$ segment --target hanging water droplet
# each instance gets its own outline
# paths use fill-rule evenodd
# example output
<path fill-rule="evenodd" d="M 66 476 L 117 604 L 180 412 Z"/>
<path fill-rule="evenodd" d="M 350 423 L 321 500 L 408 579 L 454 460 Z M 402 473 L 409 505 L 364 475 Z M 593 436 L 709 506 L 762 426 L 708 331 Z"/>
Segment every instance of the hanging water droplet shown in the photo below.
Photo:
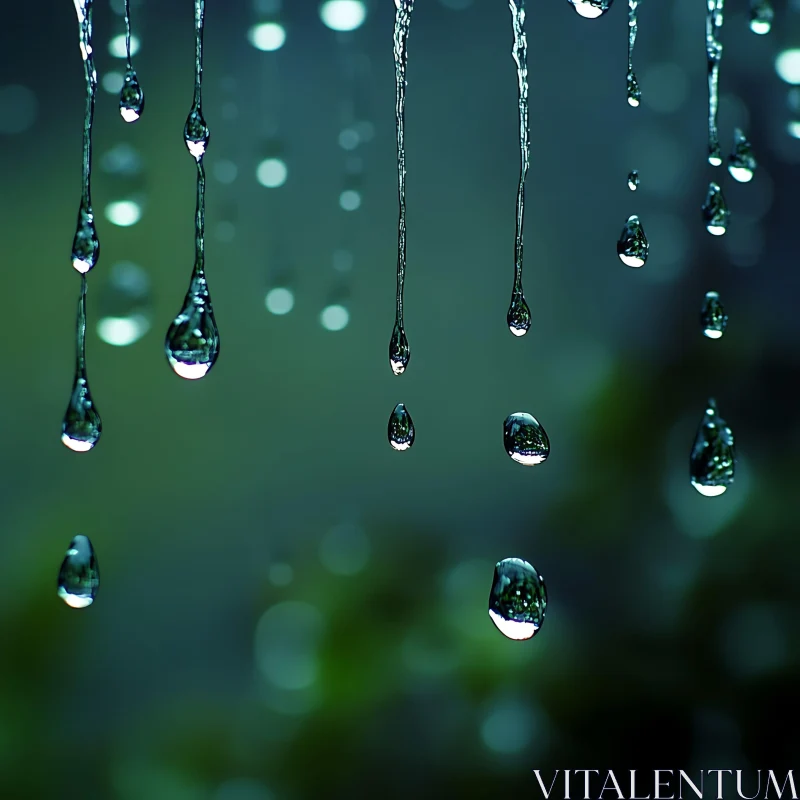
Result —
<path fill-rule="evenodd" d="M 531 312 L 522 292 L 515 290 L 512 294 L 511 302 L 507 314 L 507 323 L 512 334 L 516 336 L 524 336 L 530 328 L 531 322 Z"/>
<path fill-rule="evenodd" d="M 544 620 L 547 602 L 547 594 L 544 580 L 532 565 L 520 558 L 506 558 L 496 564 L 489 600 L 489 616 L 500 632 L 510 639 L 517 640 L 526 640 L 532 638 L 539 630 Z"/>
<path fill-rule="evenodd" d="M 719 101 L 719 71 L 723 50 L 723 46 L 720 40 L 720 35 L 723 23 L 723 14 L 724 0 L 707 0 L 706 27 L 705 25 L 709 100 L 708 109 L 708 137 L 709 141 L 708 158 L 709 165 L 718 166 L 722 165 L 722 159 L 717 126 L 717 116 Z"/>
<path fill-rule="evenodd" d="M 410 349 L 405 332 L 400 322 L 396 320 L 393 330 L 389 346 L 389 354 L 390 366 L 394 375 L 399 375 L 403 373 L 407 367 L 410 359 Z"/>
<path fill-rule="evenodd" d="M 723 494 L 734 479 L 735 464 L 734 441 L 732 431 L 720 416 L 714 399 L 709 399 L 707 408 L 695 438 L 690 457 L 690 480 L 695 489 L 704 496 L 713 497 Z"/>
<path fill-rule="evenodd" d="M 85 452 L 91 450 L 99 440 L 102 430 L 102 424 L 100 416 L 93 402 L 85 375 L 77 375 L 74 384 L 70 401 L 63 420 L 61 440 L 67 447 L 76 452 Z"/>
<path fill-rule="evenodd" d="M 638 170 L 632 170 L 628 176 L 628 188 L 632 191 L 636 191 L 639 186 L 640 178 Z"/>
<path fill-rule="evenodd" d="M 99 568 L 92 544 L 86 536 L 80 535 L 73 537 L 59 571 L 57 594 L 70 607 L 78 609 L 84 608 L 92 604 L 97 594 L 99 586 Z"/>
<path fill-rule="evenodd" d="M 648 257 L 649 244 L 642 225 L 637 215 L 632 215 L 628 219 L 620 235 L 617 245 L 617 253 L 622 263 L 630 267 L 637 268 L 644 266 Z"/>
<path fill-rule="evenodd" d="M 635 74 L 632 70 L 627 73 L 627 98 L 628 104 L 632 107 L 639 107 L 641 100 L 641 90 Z"/>
<path fill-rule="evenodd" d="M 702 208 L 703 218 L 708 232 L 717 236 L 723 235 L 726 231 L 728 221 L 730 214 L 729 210 L 720 186 L 714 182 L 710 182 L 709 188 L 705 203 Z"/>
<path fill-rule="evenodd" d="M 396 450 L 401 451 L 409 449 L 414 444 L 415 432 L 414 424 L 411 417 L 404 404 L 399 403 L 394 409 L 390 417 L 388 425 L 388 437 L 390 445 Z"/>
<path fill-rule="evenodd" d="M 168 361 L 174 372 L 181 377 L 192 380 L 204 377 L 214 365 L 218 356 L 220 344 L 219 334 L 205 278 L 202 273 L 195 273 L 181 311 L 168 330 L 165 343 L 165 350 Z"/>
<path fill-rule="evenodd" d="M 126 73 L 123 86 L 120 93 L 119 110 L 124 121 L 130 123 L 137 121 L 142 115 L 144 108 L 144 94 L 137 77 L 135 70 L 129 69 Z"/>
<path fill-rule="evenodd" d="M 184 137 L 186 145 L 191 155 L 199 162 L 204 156 L 210 140 L 210 130 L 206 123 L 199 105 L 195 104 L 190 111 L 185 124 Z"/>
<path fill-rule="evenodd" d="M 626 80 L 627 88 L 627 100 L 630 106 L 635 107 L 639 107 L 641 100 L 641 90 L 633 68 L 633 53 L 638 31 L 637 12 L 639 0 L 628 0 L 629 11 L 628 20 L 628 27 L 629 31 L 628 42 L 627 76 Z"/>
<path fill-rule="evenodd" d="M 540 464 L 548 458 L 550 451 L 550 442 L 545 430 L 533 416 L 524 412 L 517 412 L 508 416 L 504 422 L 503 436 L 505 449 L 511 459 L 520 464 L 528 466 Z"/>
<path fill-rule="evenodd" d="M 710 291 L 706 293 L 700 317 L 702 329 L 705 336 L 712 339 L 717 339 L 721 337 L 725 331 L 728 321 L 728 317 L 720 300 L 718 292 Z"/>
<path fill-rule="evenodd" d="M 763 35 L 770 32 L 774 16 L 772 4 L 767 0 L 751 0 L 750 5 L 750 29 L 753 33 Z"/>
<path fill-rule="evenodd" d="M 89 201 L 84 197 L 81 202 L 79 209 L 77 224 L 72 247 L 72 265 L 79 273 L 84 274 L 91 270 L 97 263 L 99 256 L 100 246 L 95 224 L 93 212 Z"/>
<path fill-rule="evenodd" d="M 746 183 L 752 180 L 757 164 L 756 160 L 753 154 L 751 145 L 740 129 L 736 129 L 734 135 L 734 144 L 733 149 L 729 157 L 728 168 L 731 175 L 734 179 L 741 183 Z"/>
<path fill-rule="evenodd" d="M 589 19 L 594 19 L 599 17 L 606 13 L 611 7 L 613 0 L 568 0 L 578 14 L 582 17 Z"/>

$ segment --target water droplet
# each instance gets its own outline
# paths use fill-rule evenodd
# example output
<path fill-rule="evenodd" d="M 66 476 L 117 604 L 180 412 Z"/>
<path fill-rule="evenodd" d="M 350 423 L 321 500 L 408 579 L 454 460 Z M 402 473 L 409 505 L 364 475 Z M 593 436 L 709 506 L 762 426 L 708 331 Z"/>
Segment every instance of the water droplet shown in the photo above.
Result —
<path fill-rule="evenodd" d="M 627 76 L 626 80 L 627 88 L 627 101 L 631 107 L 639 107 L 641 100 L 641 90 L 633 68 L 633 53 L 638 31 L 637 12 L 639 0 L 628 0 L 629 11 L 628 18 L 628 31 Z"/>
<path fill-rule="evenodd" d="M 722 337 L 727 325 L 728 317 L 720 300 L 718 292 L 710 291 L 706 293 L 700 317 L 704 335 L 709 338 L 716 339 Z"/>
<path fill-rule="evenodd" d="M 770 32 L 774 16 L 772 4 L 767 0 L 751 0 L 750 5 L 750 30 L 756 34 L 763 35 Z"/>
<path fill-rule="evenodd" d="M 734 135 L 734 144 L 733 149 L 729 157 L 728 168 L 731 175 L 734 179 L 741 183 L 746 183 L 752 180 L 757 164 L 756 160 L 753 154 L 751 145 L 740 129 L 736 129 Z"/>
<path fill-rule="evenodd" d="M 529 329 L 531 324 L 531 312 L 522 292 L 515 289 L 512 295 L 511 302 L 507 314 L 507 323 L 512 334 L 519 337 L 525 335 Z"/>
<path fill-rule="evenodd" d="M 62 441 L 67 447 L 76 452 L 85 452 L 91 450 L 99 440 L 102 430 L 101 419 L 91 397 L 88 382 L 85 375 L 76 375 L 71 398 L 62 423 Z"/>
<path fill-rule="evenodd" d="M 137 77 L 135 70 L 129 69 L 126 73 L 124 83 L 120 93 L 119 110 L 124 121 L 130 123 L 137 121 L 142 115 L 144 108 L 144 94 Z"/>
<path fill-rule="evenodd" d="M 728 207 L 721 189 L 718 184 L 711 181 L 705 203 L 702 208 L 703 219 L 709 233 L 718 236 L 723 235 L 726 231 L 728 221 L 730 214 Z"/>
<path fill-rule="evenodd" d="M 544 620 L 547 602 L 546 586 L 542 577 L 530 563 L 518 558 L 507 558 L 496 564 L 493 583 L 489 599 L 489 615 L 496 626 L 507 638 L 515 640 L 526 640 L 532 638 L 539 630 Z"/>
<path fill-rule="evenodd" d="M 409 449 L 414 444 L 415 432 L 414 424 L 411 417 L 404 404 L 399 403 L 394 409 L 390 417 L 388 427 L 388 436 L 390 445 L 396 450 L 401 451 Z"/>
<path fill-rule="evenodd" d="M 219 334 L 205 278 L 201 272 L 193 276 L 190 290 L 187 294 L 181 311 L 168 330 L 165 345 L 165 350 L 168 361 L 175 373 L 181 377 L 192 380 L 204 377 L 214 365 L 218 356 L 220 344 Z"/>
<path fill-rule="evenodd" d="M 589 19 L 594 19 L 599 17 L 606 13 L 611 7 L 613 0 L 568 0 L 578 14 L 582 17 Z"/>
<path fill-rule="evenodd" d="M 80 609 L 91 605 L 97 594 L 99 586 L 99 569 L 93 547 L 87 536 L 79 535 L 74 537 L 70 544 L 59 571 L 58 580 L 58 596 L 70 607 Z"/>
<path fill-rule="evenodd" d="M 75 235 L 72 247 L 72 265 L 79 273 L 84 274 L 91 270 L 96 264 L 99 258 L 100 246 L 91 205 L 85 197 L 80 204 Z"/>
<path fill-rule="evenodd" d="M 631 191 L 635 191 L 638 189 L 640 182 L 640 178 L 638 170 L 632 170 L 628 176 L 628 187 Z"/>
<path fill-rule="evenodd" d="M 723 494 L 734 479 L 735 464 L 734 441 L 732 431 L 719 415 L 714 399 L 709 399 L 707 408 L 695 438 L 690 457 L 690 482 L 701 495 L 712 497 Z"/>
<path fill-rule="evenodd" d="M 649 244 L 638 216 L 632 215 L 628 219 L 620 235 L 617 245 L 617 253 L 622 263 L 630 267 L 637 268 L 644 266 L 648 257 Z"/>
<path fill-rule="evenodd" d="M 708 161 L 713 167 L 722 165 L 722 159 L 717 126 L 717 115 L 719 103 L 719 71 L 723 50 L 723 46 L 719 38 L 723 22 L 723 10 L 724 0 L 707 0 L 707 8 L 705 32 L 706 36 L 708 86 L 709 101 L 708 106 Z"/>
<path fill-rule="evenodd" d="M 545 430 L 533 416 L 524 412 L 515 412 L 505 419 L 503 436 L 505 449 L 508 454 L 515 462 L 528 466 L 540 464 L 548 458 L 550 451 L 550 442 Z"/>
<path fill-rule="evenodd" d="M 641 90 L 635 74 L 632 70 L 627 73 L 627 98 L 628 104 L 632 107 L 639 107 L 641 100 Z"/>
<path fill-rule="evenodd" d="M 210 130 L 206 123 L 199 105 L 193 105 L 186 120 L 184 131 L 184 137 L 186 145 L 191 155 L 199 162 L 204 156 L 210 140 Z"/>
<path fill-rule="evenodd" d="M 389 354 L 390 366 L 394 375 L 399 375 L 403 373 L 407 367 L 410 359 L 410 349 L 405 332 L 400 322 L 396 320 L 393 330 L 389 346 Z"/>

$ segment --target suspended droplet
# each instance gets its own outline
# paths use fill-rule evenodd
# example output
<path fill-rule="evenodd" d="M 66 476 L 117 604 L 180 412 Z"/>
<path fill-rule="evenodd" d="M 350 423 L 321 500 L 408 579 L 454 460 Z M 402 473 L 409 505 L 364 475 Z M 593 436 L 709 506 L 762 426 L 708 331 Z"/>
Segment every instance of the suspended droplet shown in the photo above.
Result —
<path fill-rule="evenodd" d="M 568 0 L 578 14 L 582 17 L 589 19 L 595 19 L 606 13 L 611 7 L 613 0 Z"/>
<path fill-rule="evenodd" d="M 632 70 L 627 73 L 627 98 L 628 104 L 632 107 L 639 107 L 641 100 L 641 90 L 635 74 Z"/>
<path fill-rule="evenodd" d="M 751 145 L 740 129 L 736 129 L 734 135 L 734 144 L 733 149 L 729 157 L 728 166 L 729 171 L 732 177 L 739 182 L 744 183 L 751 181 L 753 177 L 757 164 L 756 160 L 753 154 Z"/>
<path fill-rule="evenodd" d="M 515 640 L 526 640 L 532 638 L 540 629 L 544 620 L 547 602 L 547 594 L 544 580 L 532 565 L 520 558 L 508 558 L 496 564 L 493 583 L 489 599 L 489 616 L 496 626 L 507 638 Z"/>
<path fill-rule="evenodd" d="M 631 191 L 635 191 L 639 188 L 640 178 L 638 170 L 632 170 L 628 176 L 628 187 Z"/>
<path fill-rule="evenodd" d="M 92 449 L 99 439 L 102 431 L 102 424 L 100 416 L 92 400 L 86 375 L 78 375 L 75 379 L 71 398 L 62 423 L 62 441 L 67 447 L 76 452 L 85 452 Z"/>
<path fill-rule="evenodd" d="M 649 244 L 638 216 L 632 215 L 628 219 L 620 235 L 617 245 L 617 252 L 622 263 L 630 267 L 637 268 L 644 266 L 648 257 Z"/>
<path fill-rule="evenodd" d="M 767 0 L 751 0 L 750 5 L 750 29 L 753 33 L 763 35 L 770 32 L 774 16 L 772 4 Z"/>
<path fill-rule="evenodd" d="M 550 449 L 549 439 L 544 429 L 532 415 L 524 412 L 515 412 L 505 419 L 503 436 L 505 449 L 509 456 L 517 463 L 528 466 L 536 465 L 545 461 L 549 455 Z"/>
<path fill-rule="evenodd" d="M 396 450 L 401 451 L 409 449 L 414 444 L 415 432 L 414 424 L 411 417 L 404 404 L 399 403 L 394 409 L 390 417 L 388 425 L 388 437 L 390 445 Z"/>
<path fill-rule="evenodd" d="M 120 98 L 119 105 L 120 113 L 124 121 L 130 123 L 137 121 L 142 115 L 144 108 L 144 94 L 137 77 L 135 70 L 129 69 L 126 73 L 123 86 L 120 93 Z"/>
<path fill-rule="evenodd" d="M 93 212 L 88 200 L 84 197 L 80 204 L 76 229 L 72 247 L 72 265 L 79 273 L 84 274 L 91 270 L 97 263 L 99 256 L 100 246 L 95 224 Z"/>
<path fill-rule="evenodd" d="M 703 332 L 706 337 L 713 339 L 717 339 L 721 337 L 725 331 L 728 321 L 728 317 L 720 300 L 718 292 L 710 291 L 706 293 L 700 317 Z"/>
<path fill-rule="evenodd" d="M 531 322 L 531 312 L 522 292 L 515 290 L 512 294 L 511 302 L 507 314 L 507 323 L 512 334 L 519 337 L 525 335 L 530 328 Z"/>
<path fill-rule="evenodd" d="M 719 102 L 719 72 L 723 49 L 720 37 L 723 21 L 723 14 L 724 0 L 707 0 L 706 21 L 706 46 L 709 101 L 708 108 L 708 163 L 713 166 L 721 166 L 722 158 L 718 135 L 717 118 Z"/>
<path fill-rule="evenodd" d="M 730 214 L 728 207 L 721 189 L 718 184 L 711 181 L 705 203 L 702 208 L 703 218 L 708 232 L 717 236 L 723 235 L 726 231 L 728 221 Z"/>
<path fill-rule="evenodd" d="M 389 354 L 390 366 L 394 375 L 399 375 L 403 373 L 407 367 L 410 359 L 410 349 L 405 332 L 400 322 L 396 320 L 393 330 L 389 346 Z"/>
<path fill-rule="evenodd" d="M 165 350 L 168 361 L 174 372 L 181 377 L 192 380 L 204 377 L 214 365 L 218 356 L 220 344 L 219 334 L 205 278 L 202 273 L 193 275 L 190 290 L 187 294 L 181 311 L 168 330 L 165 343 Z"/>
<path fill-rule="evenodd" d="M 97 594 L 99 586 L 99 568 L 92 544 L 86 536 L 80 535 L 73 537 L 59 571 L 57 595 L 70 607 L 80 609 L 91 605 Z"/>
<path fill-rule="evenodd" d="M 186 145 L 191 155 L 199 162 L 204 156 L 210 140 L 210 130 L 206 123 L 199 105 L 194 105 L 190 111 L 185 124 L 184 137 Z"/>
<path fill-rule="evenodd" d="M 695 438 L 690 457 L 690 480 L 695 489 L 704 496 L 713 497 L 723 494 L 734 479 L 735 464 L 734 441 L 732 431 L 719 415 L 715 401 L 710 399 L 702 421 Z"/>

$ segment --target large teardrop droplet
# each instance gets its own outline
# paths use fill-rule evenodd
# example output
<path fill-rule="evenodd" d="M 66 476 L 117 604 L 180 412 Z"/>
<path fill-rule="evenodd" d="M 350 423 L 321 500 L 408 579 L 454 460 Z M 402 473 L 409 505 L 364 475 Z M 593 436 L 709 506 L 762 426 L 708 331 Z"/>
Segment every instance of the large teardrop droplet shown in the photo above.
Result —
<path fill-rule="evenodd" d="M 192 380 L 203 378 L 213 366 L 219 353 L 220 343 L 219 334 L 205 278 L 202 274 L 194 274 L 191 287 L 185 299 L 183 308 L 168 330 L 165 343 L 165 350 L 168 361 L 174 372 L 181 377 Z"/>
<path fill-rule="evenodd" d="M 415 436 L 415 428 L 411 417 L 404 404 L 399 403 L 394 409 L 390 417 L 388 425 L 388 437 L 390 445 L 396 450 L 401 451 L 407 450 L 413 445 Z"/>
<path fill-rule="evenodd" d="M 96 444 L 100 437 L 102 430 L 102 422 L 91 396 L 87 379 L 85 374 L 78 374 L 75 379 L 71 397 L 62 424 L 62 434 L 61 439 L 64 445 L 76 452 L 85 452 L 91 450 Z"/>
<path fill-rule="evenodd" d="M 733 149 L 729 157 L 728 165 L 728 169 L 732 177 L 740 183 L 746 183 L 751 181 L 757 167 L 757 163 L 752 150 L 752 146 L 740 129 L 736 129 L 734 135 L 734 142 Z"/>
<path fill-rule="evenodd" d="M 633 268 L 643 267 L 646 262 L 649 249 L 649 244 L 638 216 L 632 215 L 628 219 L 620 235 L 617 245 L 617 253 L 623 264 Z"/>
<path fill-rule="evenodd" d="M 719 415 L 715 401 L 711 398 L 695 438 L 690 457 L 690 480 L 695 489 L 704 496 L 712 497 L 722 495 L 734 481 L 735 463 L 734 438 L 731 430 Z"/>
<path fill-rule="evenodd" d="M 546 460 L 550 452 L 550 442 L 545 430 L 533 416 L 524 412 L 517 412 L 508 416 L 504 423 L 503 434 L 504 446 L 507 453 L 515 462 L 528 466 L 540 464 Z"/>
<path fill-rule="evenodd" d="M 184 138 L 187 148 L 192 156 L 199 162 L 204 156 L 210 140 L 210 130 L 206 123 L 199 105 L 194 105 L 190 111 L 185 124 L 184 133 Z"/>
<path fill-rule="evenodd" d="M 716 339 L 721 338 L 727 328 L 728 317 L 722 304 L 718 292 L 710 291 L 706 293 L 700 316 L 701 325 L 705 336 L 712 339 Z"/>
<path fill-rule="evenodd" d="M 404 329 L 400 323 L 396 320 L 392 333 L 389 346 L 389 356 L 390 366 L 394 375 L 399 375 L 403 373 L 407 367 L 410 359 L 410 349 Z"/>
<path fill-rule="evenodd" d="M 582 17 L 589 19 L 594 19 L 599 17 L 606 13 L 611 7 L 613 0 L 569 0 L 575 11 Z"/>
<path fill-rule="evenodd" d="M 88 537 L 81 535 L 73 537 L 59 571 L 57 591 L 58 595 L 68 606 L 78 609 L 84 608 L 92 604 L 97 594 L 99 586 L 99 568 L 93 547 Z"/>
<path fill-rule="evenodd" d="M 507 323 L 512 334 L 519 337 L 525 335 L 530 328 L 531 322 L 531 313 L 522 291 L 515 289 L 513 293 L 507 315 Z"/>
<path fill-rule="evenodd" d="M 79 273 L 84 274 L 90 271 L 98 262 L 100 246 L 91 206 L 85 197 L 81 202 L 79 209 L 77 223 L 72 248 L 72 265 Z"/>
<path fill-rule="evenodd" d="M 134 69 L 129 69 L 126 73 L 122 89 L 120 93 L 119 110 L 124 121 L 130 123 L 138 121 L 142 114 L 144 109 L 144 94 Z"/>
<path fill-rule="evenodd" d="M 495 625 L 507 638 L 515 640 L 527 640 L 533 637 L 540 629 L 545 616 L 547 601 L 547 594 L 544 579 L 530 563 L 518 558 L 506 558 L 496 564 L 493 583 L 489 599 L 489 616 Z"/>
<path fill-rule="evenodd" d="M 774 16 L 774 11 L 770 0 L 750 0 L 750 30 L 754 33 L 760 35 L 764 35 L 770 32 Z"/>
<path fill-rule="evenodd" d="M 723 235 L 726 231 L 730 212 L 721 189 L 717 183 L 711 181 L 705 203 L 702 208 L 702 213 L 704 222 L 709 233 L 716 236 Z"/>

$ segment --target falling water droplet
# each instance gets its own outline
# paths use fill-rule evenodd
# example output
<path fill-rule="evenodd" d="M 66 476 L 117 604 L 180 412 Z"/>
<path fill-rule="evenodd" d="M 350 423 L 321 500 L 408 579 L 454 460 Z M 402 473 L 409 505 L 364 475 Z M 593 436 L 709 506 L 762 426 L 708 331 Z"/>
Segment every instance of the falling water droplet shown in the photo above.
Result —
<path fill-rule="evenodd" d="M 620 235 L 617 245 L 617 253 L 622 263 L 630 267 L 637 268 L 644 266 L 648 257 L 649 244 L 638 216 L 632 215 L 628 219 Z"/>
<path fill-rule="evenodd" d="M 632 170 L 628 176 L 628 187 L 631 191 L 635 191 L 639 188 L 640 178 L 638 170 Z"/>
<path fill-rule="evenodd" d="M 733 482 L 735 467 L 734 441 L 732 431 L 719 415 L 714 399 L 709 399 L 707 408 L 695 438 L 690 457 L 690 480 L 695 489 L 704 496 L 712 497 L 722 495 Z"/>
<path fill-rule="evenodd" d="M 58 578 L 58 595 L 68 606 L 78 609 L 85 608 L 92 604 L 97 594 L 99 586 L 99 568 L 93 547 L 89 539 L 81 534 L 73 537 L 60 568 Z"/>
<path fill-rule="evenodd" d="M 411 417 L 404 404 L 399 403 L 394 409 L 390 417 L 388 425 L 388 437 L 390 445 L 396 450 L 401 451 L 409 449 L 414 444 L 415 432 L 414 424 Z"/>
<path fill-rule="evenodd" d="M 514 640 L 529 640 L 540 630 L 544 620 L 547 602 L 547 594 L 544 579 L 530 563 L 518 558 L 506 558 L 496 564 L 493 582 L 489 598 L 489 616 L 499 631 L 508 638 Z"/>
<path fill-rule="evenodd" d="M 706 42 L 709 98 L 708 115 L 708 125 L 709 147 L 708 161 L 713 167 L 722 165 L 722 159 L 717 126 L 717 117 L 719 98 L 719 71 L 723 49 L 722 43 L 719 38 L 723 22 L 723 12 L 724 0 L 706 0 L 707 4 L 706 27 Z"/>
<path fill-rule="evenodd" d="M 530 466 L 542 463 L 548 458 L 550 451 L 550 442 L 545 430 L 533 416 L 524 412 L 517 412 L 508 416 L 504 422 L 503 433 L 504 447 L 511 459 L 520 464 Z"/>
<path fill-rule="evenodd" d="M 721 189 L 718 184 L 711 181 L 705 203 L 702 208 L 703 218 L 708 232 L 716 236 L 722 236 L 726 231 L 727 225 L 730 214 L 728 207 Z"/>
<path fill-rule="evenodd" d="M 720 300 L 718 292 L 710 291 L 706 293 L 700 316 L 702 329 L 705 336 L 712 339 L 717 339 L 723 336 L 727 326 L 728 317 Z"/>
<path fill-rule="evenodd" d="M 512 334 L 516 336 L 522 336 L 529 330 L 531 323 L 531 313 L 528 305 L 521 291 L 513 291 L 512 297 L 507 316 L 507 323 Z"/>
<path fill-rule="evenodd" d="M 750 29 L 753 33 L 761 35 L 767 34 L 770 32 L 774 16 L 772 4 L 767 0 L 750 0 Z"/>
<path fill-rule="evenodd" d="M 96 264 L 99 258 L 100 246 L 90 201 L 85 198 L 81 202 L 79 209 L 75 235 L 73 240 L 72 251 L 72 265 L 79 273 L 84 274 L 91 270 Z"/>
<path fill-rule="evenodd" d="M 215 364 L 219 352 L 220 338 L 206 281 L 202 271 L 198 271 L 193 277 L 181 311 L 168 330 L 165 343 L 165 350 L 168 361 L 174 372 L 181 377 L 192 380 L 204 377 Z"/>
<path fill-rule="evenodd" d="M 390 341 L 389 348 L 389 358 L 392 371 L 395 375 L 399 375 L 403 373 L 408 365 L 410 357 L 410 350 L 405 332 L 401 325 L 396 321 Z"/>
<path fill-rule="evenodd" d="M 734 144 L 733 149 L 729 157 L 728 168 L 731 175 L 734 179 L 741 183 L 746 183 L 752 180 L 757 163 L 752 151 L 752 146 L 740 129 L 736 129 L 734 135 Z"/>
<path fill-rule="evenodd" d="M 123 86 L 120 93 L 120 98 L 119 105 L 120 113 L 124 121 L 130 123 L 138 121 L 142 114 L 144 109 L 144 94 L 134 69 L 129 69 L 126 73 Z"/>
<path fill-rule="evenodd" d="M 606 13 L 611 7 L 613 0 L 568 0 L 578 14 L 582 17 L 589 19 L 594 19 L 599 17 Z"/>
<path fill-rule="evenodd" d="M 627 100 L 630 106 L 635 107 L 639 107 L 641 100 L 641 90 L 633 68 L 633 52 L 638 31 L 637 12 L 639 0 L 628 0 L 629 10 L 629 18 L 628 25 L 629 29 L 628 46 L 627 79 Z"/>

